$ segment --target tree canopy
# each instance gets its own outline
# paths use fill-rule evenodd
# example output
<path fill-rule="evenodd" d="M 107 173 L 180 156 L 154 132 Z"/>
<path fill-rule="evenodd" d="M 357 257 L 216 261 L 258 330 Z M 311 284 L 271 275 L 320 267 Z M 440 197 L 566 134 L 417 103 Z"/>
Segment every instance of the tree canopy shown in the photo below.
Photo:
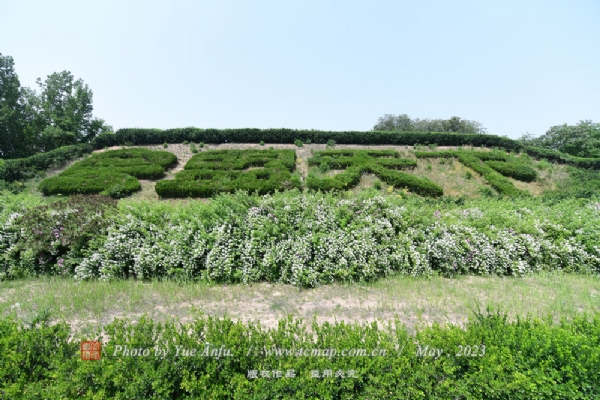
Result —
<path fill-rule="evenodd" d="M 43 81 L 38 77 L 37 82 L 40 92 L 21 86 L 14 68 L 14 59 L 9 56 L 3 56 L 0 52 L 0 157 L 5 158 L 25 157 L 40 152 L 45 152 L 66 145 L 87 142 L 101 132 L 112 130 L 103 120 L 93 117 L 93 92 L 81 79 L 77 79 L 68 71 L 56 72 L 50 75 Z"/>
<path fill-rule="evenodd" d="M 378 131 L 394 131 L 417 132 L 457 132 L 464 133 L 483 134 L 487 133 L 487 129 L 480 123 L 475 121 L 467 120 L 454 116 L 447 120 L 441 119 L 412 119 L 406 114 L 395 115 L 393 114 L 386 114 L 378 119 L 378 123 L 374 126 L 373 130 Z"/>
<path fill-rule="evenodd" d="M 590 120 L 583 120 L 575 125 L 568 125 L 566 124 L 553 126 L 543 135 L 539 137 L 535 137 L 530 134 L 523 135 L 520 140 L 526 144 L 536 146 L 544 147 L 556 150 L 580 157 L 600 157 L 600 123 L 594 123 Z"/>

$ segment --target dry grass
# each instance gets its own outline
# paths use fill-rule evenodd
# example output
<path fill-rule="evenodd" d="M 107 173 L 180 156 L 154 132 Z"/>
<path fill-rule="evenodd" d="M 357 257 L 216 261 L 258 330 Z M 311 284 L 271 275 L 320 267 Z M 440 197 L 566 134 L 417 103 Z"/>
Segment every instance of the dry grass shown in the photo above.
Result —
<path fill-rule="evenodd" d="M 0 282 L 0 315 L 16 312 L 19 317 L 26 319 L 43 309 L 50 309 L 55 321 L 64 319 L 77 331 L 105 325 L 115 318 L 126 317 L 136 320 L 145 313 L 158 320 L 173 318 L 184 322 L 189 320 L 197 310 L 216 317 L 228 316 L 245 322 L 258 320 L 266 327 L 276 327 L 278 319 L 290 315 L 310 321 L 314 316 L 319 322 L 339 320 L 354 322 L 388 321 L 396 316 L 411 330 L 418 324 L 447 323 L 462 325 L 471 317 L 474 307 L 498 307 L 512 317 L 530 315 L 540 317 L 551 315 L 557 320 L 585 313 L 600 314 L 600 277 L 566 274 L 556 274 L 516 278 L 464 276 L 452 279 L 436 277 L 431 278 L 393 277 L 366 284 L 330 285 L 312 289 L 302 289 L 288 285 L 261 283 L 250 286 L 236 285 L 212 285 L 196 283 L 121 281 L 111 282 L 76 282 L 71 279 L 44 278 L 13 282 Z"/>

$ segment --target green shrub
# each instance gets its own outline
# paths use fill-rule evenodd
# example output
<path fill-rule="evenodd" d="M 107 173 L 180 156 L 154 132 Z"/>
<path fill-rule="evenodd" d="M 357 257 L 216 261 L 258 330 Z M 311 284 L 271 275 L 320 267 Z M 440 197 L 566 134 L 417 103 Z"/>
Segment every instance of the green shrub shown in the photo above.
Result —
<path fill-rule="evenodd" d="M 376 180 L 373 185 L 373 187 L 377 190 L 381 190 L 382 186 L 382 182 L 378 180 Z"/>
<path fill-rule="evenodd" d="M 163 148 L 168 148 L 168 143 L 165 141 L 163 144 Z"/>
<path fill-rule="evenodd" d="M 311 139 L 306 139 L 305 142 L 307 144 L 312 144 L 312 143 Z"/>
<path fill-rule="evenodd" d="M 490 148 L 495 146 L 508 150 L 518 150 L 523 147 L 518 141 L 503 137 L 491 135 L 451 133 L 413 132 L 349 131 L 341 132 L 282 129 L 267 129 L 263 130 L 250 128 L 217 130 L 213 129 L 185 128 L 164 130 L 152 129 L 127 128 L 118 130 L 114 135 L 98 138 L 94 141 L 95 149 L 105 145 L 111 146 L 129 141 L 133 141 L 136 145 L 153 144 L 160 144 L 166 141 L 170 143 L 179 143 L 184 140 L 197 141 L 203 141 L 207 143 L 257 143 L 261 140 L 272 143 L 293 143 L 299 138 L 304 138 L 314 143 L 326 143 L 331 140 L 338 144 L 391 145 L 407 145 L 435 143 L 439 146 L 453 146 L 470 145 L 478 147 L 484 146 Z"/>
<path fill-rule="evenodd" d="M 56 201 L 51 204 L 43 204 L 28 209 L 17 217 L 12 231 L 4 231 L 3 235 L 17 235 L 15 242 L 11 249 L 0 256 L 0 279 L 15 279 L 27 275 L 47 274 L 58 275 L 73 275 L 75 264 L 82 259 L 89 242 L 104 234 L 110 222 L 106 217 L 108 213 L 116 210 L 116 202 L 110 198 L 96 195 L 90 196 L 73 196 L 66 200 Z M 24 267 L 20 269 L 10 268 L 3 271 L 3 267 L 20 264 Z M 28 258 L 29 261 L 25 267 L 21 261 Z"/>
<path fill-rule="evenodd" d="M 515 162 L 491 161 L 484 162 L 493 169 L 498 172 L 505 176 L 508 176 L 521 181 L 527 182 L 531 182 L 537 178 L 537 174 L 535 170 L 529 166 L 521 163 Z"/>
<path fill-rule="evenodd" d="M 489 187 L 484 186 L 479 188 L 479 193 L 483 196 L 489 198 L 494 197 L 494 191 Z"/>
<path fill-rule="evenodd" d="M 204 142 L 200 142 L 198 146 L 201 148 L 204 148 Z"/>
<path fill-rule="evenodd" d="M 329 171 L 330 169 L 330 165 L 325 161 L 324 161 L 319 164 L 319 170 L 321 173 L 325 173 Z"/>
<path fill-rule="evenodd" d="M 148 149 L 130 149 L 107 151 L 95 154 L 75 164 L 60 174 L 43 180 L 38 187 L 44 195 L 94 194 L 101 193 L 119 198 L 126 196 L 141 189 L 141 185 L 137 179 L 157 179 L 162 177 L 166 168 L 174 164 L 177 160 L 176 156 L 170 152 L 146 150 Z"/>
<path fill-rule="evenodd" d="M 100 332 L 95 332 L 89 337 L 72 332 L 66 323 L 48 324 L 48 314 L 40 313 L 30 325 L 10 317 L 0 319 L 0 393 L 7 398 L 56 399 L 97 398 L 165 399 L 184 398 L 220 399 L 390 399 L 422 398 L 427 399 L 594 399 L 600 396 L 597 373 L 600 368 L 600 319 L 575 316 L 571 322 L 554 323 L 550 317 L 543 319 L 523 318 L 511 323 L 505 314 L 476 312 L 463 327 L 450 324 L 418 327 L 412 335 L 397 319 L 376 329 L 371 325 L 339 322 L 307 324 L 290 316 L 279 321 L 276 329 L 267 329 L 255 323 L 246 324 L 229 318 L 197 317 L 183 324 L 171 321 L 160 323 L 143 316 L 137 323 L 118 319 L 104 327 L 106 339 L 102 345 L 102 358 L 98 361 L 79 361 L 79 340 L 100 339 Z M 148 349 L 149 356 L 125 356 L 125 349 Z M 341 356 L 340 352 L 363 348 L 369 356 Z M 422 356 L 423 349 L 441 349 L 441 357 Z M 264 378 L 261 371 L 281 371 L 282 378 Z M 176 346 L 182 349 L 198 351 L 195 356 L 177 355 Z M 169 351 L 164 357 L 154 354 L 156 348 L 165 349 L 167 345 Z M 315 354 L 302 357 L 303 349 L 316 350 Z M 325 349 L 335 349 L 336 355 L 325 353 Z M 322 377 L 325 371 L 331 372 L 331 377 Z M 312 371 L 317 371 L 320 377 L 312 377 Z M 292 370 L 294 377 L 285 377 Z"/>
<path fill-rule="evenodd" d="M 549 169 L 551 168 L 551 164 L 545 159 L 541 159 L 537 164 L 537 168 L 543 170 Z"/>
<path fill-rule="evenodd" d="M 472 175 L 471 171 L 466 171 L 465 176 L 466 179 L 468 180 L 472 179 Z"/>
<path fill-rule="evenodd" d="M 188 143 L 188 140 L 184 140 L 183 143 L 185 145 L 189 144 Z"/>
<path fill-rule="evenodd" d="M 405 159 L 400 159 L 398 151 L 390 150 L 377 151 L 367 150 L 327 150 L 317 152 L 308 161 L 309 166 L 320 165 L 324 163 L 335 169 L 345 169 L 345 171 L 330 177 L 319 177 L 310 172 L 305 183 L 309 189 L 326 191 L 331 190 L 346 190 L 355 186 L 359 183 L 361 175 L 366 172 L 374 173 L 383 181 L 395 187 L 406 187 L 416 193 L 427 196 L 439 196 L 443 194 L 442 188 L 426 179 L 398 171 L 402 169 L 414 169 L 417 161 Z"/>
<path fill-rule="evenodd" d="M 296 154 L 291 150 L 218 150 L 203 152 L 191 158 L 186 164 L 184 170 L 175 175 L 175 180 L 157 182 L 156 191 L 161 197 L 209 197 L 222 193 L 232 193 L 238 190 L 245 190 L 262 194 L 272 193 L 278 190 L 300 188 L 300 179 L 291 175 L 295 168 Z M 248 168 L 261 168 L 257 169 L 245 170 Z"/>
<path fill-rule="evenodd" d="M 327 142 L 327 147 L 331 148 L 335 146 L 335 141 L 331 139 L 330 138 Z"/>
<path fill-rule="evenodd" d="M 194 154 L 198 153 L 198 149 L 196 147 L 195 143 L 191 143 L 190 146 L 190 151 Z"/>
<path fill-rule="evenodd" d="M 93 147 L 89 144 L 79 144 L 81 145 L 66 146 L 47 152 L 37 154 L 27 158 L 3 160 L 0 164 L 0 179 L 9 182 L 13 182 L 19 180 L 25 180 L 35 177 L 37 173 L 51 167 L 59 167 L 63 165 L 67 162 L 80 157 L 93 151 Z"/>
<path fill-rule="evenodd" d="M 294 144 L 298 147 L 303 147 L 303 142 L 301 140 L 297 139 L 294 142 Z"/>
<path fill-rule="evenodd" d="M 260 142 L 260 146 L 264 146 L 265 145 L 264 141 L 261 140 Z"/>

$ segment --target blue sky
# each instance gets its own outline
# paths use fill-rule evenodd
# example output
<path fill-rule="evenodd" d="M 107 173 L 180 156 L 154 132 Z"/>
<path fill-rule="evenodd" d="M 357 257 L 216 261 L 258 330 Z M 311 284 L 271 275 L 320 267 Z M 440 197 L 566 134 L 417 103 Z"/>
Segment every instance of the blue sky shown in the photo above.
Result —
<path fill-rule="evenodd" d="M 527 131 L 540 136 L 551 126 L 587 119 L 600 123 L 600 0 L 542 1 L 424 1 L 317 1 L 307 0 L 247 1 L 55 0 L 51 1 L 0 0 L 0 53 L 12 56 L 22 85 L 34 87 L 36 78 L 67 69 L 87 83 L 94 92 L 94 114 L 115 127 L 169 128 L 191 126 L 206 128 L 277 127 L 330 130 L 370 130 L 381 115 L 406 113 L 414 118 L 448 118 L 454 115 L 481 122 L 490 133 L 517 138 Z"/>

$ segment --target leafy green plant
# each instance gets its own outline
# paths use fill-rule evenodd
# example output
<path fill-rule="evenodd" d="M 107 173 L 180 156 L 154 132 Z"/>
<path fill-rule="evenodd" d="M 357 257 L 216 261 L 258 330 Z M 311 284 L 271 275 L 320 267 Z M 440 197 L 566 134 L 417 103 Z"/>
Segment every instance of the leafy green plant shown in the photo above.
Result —
<path fill-rule="evenodd" d="M 190 145 L 190 151 L 194 154 L 198 153 L 198 149 L 196 147 L 195 143 L 192 142 Z"/>
<path fill-rule="evenodd" d="M 297 139 L 294 142 L 294 144 L 298 147 L 303 147 L 303 142 L 301 140 Z"/>
<path fill-rule="evenodd" d="M 329 148 L 333 148 L 335 145 L 335 141 L 333 139 L 329 139 L 327 142 L 327 147 Z"/>
<path fill-rule="evenodd" d="M 296 156 L 294 151 L 288 150 L 218 150 L 214 151 L 207 151 L 196 155 L 189 160 L 182 171 L 175 175 L 175 180 L 157 182 L 156 191 L 161 197 L 210 197 L 223 192 L 233 192 L 237 190 L 255 191 L 261 194 L 271 193 L 277 190 L 291 189 L 300 187 L 299 177 L 291 175 L 295 168 Z M 261 168 L 246 171 L 247 168 L 257 168 Z"/>
<path fill-rule="evenodd" d="M 265 145 L 264 141 L 261 140 L 260 142 L 260 146 L 264 146 Z"/>
<path fill-rule="evenodd" d="M 465 173 L 465 178 L 468 180 L 472 179 L 473 175 L 472 175 L 471 171 L 467 170 Z"/>
<path fill-rule="evenodd" d="M 391 150 L 376 151 L 366 150 L 328 150 L 316 152 L 308 161 L 310 166 L 320 165 L 324 161 L 332 168 L 346 170 L 331 177 L 319 177 L 310 173 L 306 182 L 308 189 L 319 190 L 346 190 L 357 185 L 362 174 L 366 172 L 375 174 L 383 181 L 390 185 L 397 187 L 409 187 L 413 192 L 427 196 L 440 196 L 443 192 L 442 188 L 427 179 L 417 177 L 400 171 L 404 169 L 414 169 L 417 163 L 413 160 L 399 158 L 399 152 Z"/>
<path fill-rule="evenodd" d="M 172 321 L 161 323 L 144 316 L 137 322 L 118 319 L 103 327 L 107 338 L 102 344 L 102 358 L 98 361 L 82 361 L 78 359 L 80 340 L 89 338 L 71 331 L 66 323 L 51 325 L 41 313 L 31 325 L 9 317 L 0 319 L 0 393 L 9 398 L 21 398 L 25 392 L 29 398 L 81 398 L 92 392 L 106 398 L 144 398 L 271 399 L 288 397 L 330 399 L 359 398 L 412 398 L 417 396 L 430 399 L 483 398 L 501 398 L 523 400 L 539 398 L 592 399 L 600 396 L 600 388 L 595 384 L 600 364 L 600 319 L 575 316 L 570 322 L 554 323 L 551 317 L 543 319 L 523 318 L 511 323 L 506 314 L 488 309 L 485 313 L 477 310 L 463 328 L 452 324 L 418 327 L 412 335 L 397 319 L 375 330 L 371 325 L 341 322 L 308 324 L 290 317 L 279 320 L 277 329 L 266 329 L 258 324 L 201 316 L 181 325 Z M 342 350 L 363 349 L 369 356 L 339 356 Z M 148 349 L 148 356 L 126 356 L 134 349 Z M 281 378 L 262 378 L 262 371 L 277 371 Z M 197 351 L 193 357 L 180 355 L 177 350 Z M 303 349 L 316 349 L 310 356 L 301 356 Z M 170 350 L 164 356 L 155 354 L 155 349 Z M 337 352 L 336 356 L 323 352 L 325 346 Z M 429 356 L 429 351 L 440 351 L 441 357 Z M 100 339 L 100 332 L 93 332 L 92 339 Z"/>
<path fill-rule="evenodd" d="M 377 190 L 381 190 L 382 186 L 382 182 L 378 180 L 377 180 L 373 183 L 373 187 Z"/>
<path fill-rule="evenodd" d="M 163 176 L 165 169 L 172 165 L 178 160 L 174 153 L 135 148 L 131 149 L 107 151 L 95 154 L 76 163 L 60 174 L 43 180 L 38 186 L 39 190 L 45 195 L 95 194 L 100 193 L 120 197 L 125 196 L 141 189 L 141 185 L 137 179 L 157 179 Z"/>
<path fill-rule="evenodd" d="M 168 143 L 165 141 L 163 144 L 163 148 L 168 148 Z"/>

